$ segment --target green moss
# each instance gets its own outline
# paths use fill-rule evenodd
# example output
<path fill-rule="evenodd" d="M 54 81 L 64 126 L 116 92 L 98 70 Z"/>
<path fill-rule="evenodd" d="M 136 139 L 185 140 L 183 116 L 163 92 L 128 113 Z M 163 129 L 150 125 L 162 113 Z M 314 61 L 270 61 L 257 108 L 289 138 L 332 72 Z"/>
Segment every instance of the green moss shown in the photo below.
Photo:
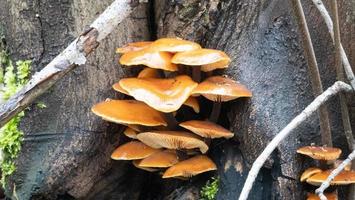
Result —
<path fill-rule="evenodd" d="M 201 200 L 214 200 L 218 191 L 219 179 L 219 177 L 215 178 L 214 176 L 211 180 L 208 180 L 205 186 L 203 186 L 200 192 Z"/>
<path fill-rule="evenodd" d="M 6 124 L 0 128 L 0 148 L 1 152 L 0 158 L 0 162 L 2 173 L 2 177 L 1 181 L 4 186 L 7 177 L 12 174 L 16 170 L 15 161 L 21 148 L 21 144 L 23 139 L 23 133 L 18 127 L 21 119 L 24 115 L 24 112 L 21 112 L 14 117 Z M 8 56 L 5 51 L 1 51 L 0 56 L 0 63 L 1 67 L 0 76 L 0 83 L 2 87 L 0 91 L 0 95 L 3 101 L 7 100 L 24 86 L 28 81 L 29 75 L 30 73 L 31 61 L 16 61 L 16 70 Z"/>
<path fill-rule="evenodd" d="M 37 102 L 36 106 L 41 109 L 47 108 L 47 105 L 43 102 L 39 101 L 41 102 Z"/>

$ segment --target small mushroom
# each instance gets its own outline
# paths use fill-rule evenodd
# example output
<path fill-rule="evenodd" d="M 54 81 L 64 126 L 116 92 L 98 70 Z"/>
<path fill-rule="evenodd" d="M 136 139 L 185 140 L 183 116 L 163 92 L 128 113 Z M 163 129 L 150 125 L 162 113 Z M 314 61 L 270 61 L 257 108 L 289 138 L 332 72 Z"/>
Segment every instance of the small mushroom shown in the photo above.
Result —
<path fill-rule="evenodd" d="M 159 170 L 159 169 L 147 167 L 143 167 L 139 166 L 139 165 L 141 161 L 142 160 L 133 160 L 132 163 L 135 167 L 141 169 L 145 171 L 151 172 L 155 172 Z"/>
<path fill-rule="evenodd" d="M 200 107 L 198 101 L 195 97 L 191 96 L 184 102 L 184 106 L 185 105 L 192 108 L 195 111 L 193 112 L 199 113 L 200 111 Z"/>
<path fill-rule="evenodd" d="M 117 160 L 133 160 L 146 158 L 154 153 L 160 151 L 157 149 L 155 149 L 141 142 L 137 141 L 132 141 L 122 145 L 115 149 L 111 156 L 112 159 Z"/>
<path fill-rule="evenodd" d="M 127 53 L 129 52 L 141 50 L 149 46 L 152 42 L 150 41 L 143 41 L 141 42 L 137 42 L 129 43 L 126 45 L 122 47 L 116 49 L 116 53 Z"/>
<path fill-rule="evenodd" d="M 328 200 L 338 200 L 337 193 L 335 192 L 333 193 L 326 193 L 324 194 Z M 307 196 L 307 200 L 320 200 L 319 196 L 315 194 L 311 193 L 308 193 Z"/>
<path fill-rule="evenodd" d="M 298 149 L 297 152 L 298 153 L 305 155 L 317 160 L 336 160 L 340 155 L 342 151 L 338 148 L 328 147 L 310 146 L 305 146 Z"/>
<path fill-rule="evenodd" d="M 219 116 L 221 107 L 221 102 L 224 102 L 236 99 L 242 97 L 251 97 L 252 93 L 243 85 L 231 79 L 221 76 L 213 76 L 206 79 L 202 82 L 192 91 L 192 95 L 202 94 L 206 98 L 214 102 L 212 110 L 210 117 L 210 121 L 216 122 Z"/>
<path fill-rule="evenodd" d="M 191 50 L 201 49 L 201 46 L 198 44 L 194 42 L 189 41 L 178 38 L 162 38 L 153 42 L 151 45 L 152 48 L 158 51 L 173 52 L 173 53 L 178 52 L 193 51 Z"/>
<path fill-rule="evenodd" d="M 129 127 L 127 127 L 124 131 L 123 133 L 128 137 L 134 139 L 136 139 L 137 131 Z"/>
<path fill-rule="evenodd" d="M 150 68 L 161 69 L 168 71 L 177 71 L 177 68 L 178 69 L 176 64 L 171 63 L 171 60 L 173 55 L 170 53 L 166 52 L 162 52 L 156 51 L 151 48 L 147 47 L 148 48 L 140 49 L 142 50 L 128 52 L 123 54 L 119 60 L 120 64 L 128 66 L 143 65 L 150 67 Z"/>
<path fill-rule="evenodd" d="M 163 175 L 163 178 L 182 177 L 191 177 L 201 173 L 209 171 L 216 170 L 217 168 L 215 164 L 211 159 L 204 155 L 198 155 L 196 156 L 180 162 L 167 169 Z"/>
<path fill-rule="evenodd" d="M 212 71 L 219 68 L 227 68 L 229 63 L 230 63 L 230 59 L 223 51 L 212 49 L 197 49 L 195 50 L 182 52 L 175 54 L 173 58 L 172 57 L 172 62 L 176 64 L 180 64 L 194 66 L 202 66 L 201 70 L 205 72 Z"/>
<path fill-rule="evenodd" d="M 234 134 L 228 130 L 217 124 L 212 122 L 207 121 L 193 120 L 189 120 L 191 121 L 186 121 L 179 124 L 179 126 L 180 126 L 193 132 L 202 137 L 209 138 L 222 138 L 220 137 L 230 138 L 234 136 Z"/>
<path fill-rule="evenodd" d="M 162 79 L 154 78 L 124 78 L 119 81 L 120 86 L 136 99 L 142 101 L 146 103 L 153 108 L 160 111 L 167 113 L 175 111 L 179 109 L 189 97 L 192 91 L 197 85 L 189 76 L 184 75 L 173 78 Z"/>
<path fill-rule="evenodd" d="M 236 99 L 242 97 L 251 97 L 252 95 L 251 91 L 246 88 L 245 86 L 240 83 L 228 78 L 221 76 L 213 76 L 206 79 L 202 82 L 193 90 L 192 94 L 200 94 L 204 96 L 206 98 L 212 101 L 219 101 L 224 102 Z"/>
<path fill-rule="evenodd" d="M 134 100 L 109 100 L 97 104 L 92 107 L 92 112 L 106 120 L 111 122 L 123 124 L 137 124 L 147 126 L 161 126 L 159 125 L 165 126 L 167 125 L 162 114 L 145 104 L 145 103 Z"/>
<path fill-rule="evenodd" d="M 353 171 L 341 171 L 331 182 L 330 184 L 333 185 L 343 185 L 354 184 L 355 182 L 355 172 Z M 332 171 L 333 170 L 327 170 L 316 174 L 310 177 L 306 180 L 307 182 L 308 183 L 315 186 L 319 186 L 320 185 L 325 181 Z"/>
<path fill-rule="evenodd" d="M 147 67 L 145 68 L 141 71 L 140 72 L 137 77 L 138 78 L 157 78 L 159 77 L 159 73 L 157 69 L 154 69 L 152 68 Z"/>
<path fill-rule="evenodd" d="M 144 159 L 140 161 L 139 166 L 142 167 L 143 167 L 164 168 L 172 166 L 177 163 L 179 162 L 178 157 L 175 150 L 164 150 L 155 153 Z"/>
<path fill-rule="evenodd" d="M 307 179 L 315 174 L 322 172 L 322 170 L 318 168 L 312 167 L 310 168 L 309 168 L 302 173 L 300 180 L 302 182 L 306 181 Z"/>
<path fill-rule="evenodd" d="M 137 135 L 138 140 L 139 140 L 151 147 L 156 148 L 180 149 L 190 149 L 199 148 L 202 153 L 206 153 L 208 149 L 208 147 L 205 142 L 198 137 L 198 136 L 188 132 L 178 131 L 152 131 L 150 132 L 144 132 Z"/>
<path fill-rule="evenodd" d="M 116 83 L 111 87 L 116 91 L 122 93 L 129 96 L 129 93 L 118 84 L 120 83 Z"/>

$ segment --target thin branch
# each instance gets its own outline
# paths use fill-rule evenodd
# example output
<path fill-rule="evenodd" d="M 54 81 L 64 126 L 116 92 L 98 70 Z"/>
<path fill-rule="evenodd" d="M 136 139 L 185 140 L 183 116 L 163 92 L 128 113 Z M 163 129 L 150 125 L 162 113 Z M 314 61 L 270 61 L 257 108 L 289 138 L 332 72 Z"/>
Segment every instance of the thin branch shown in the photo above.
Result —
<path fill-rule="evenodd" d="M 342 81 L 344 81 L 344 75 L 341 57 L 341 40 L 339 22 L 338 8 L 337 4 L 337 0 L 332 0 L 331 3 L 331 10 L 333 18 L 334 29 L 335 57 L 335 61 L 337 76 L 337 80 Z M 339 97 L 341 110 L 342 121 L 345 134 L 348 144 L 350 150 L 353 151 L 354 149 L 354 139 L 350 120 L 348 107 L 344 93 L 339 93 Z M 349 191 L 349 200 L 354 198 L 355 190 L 355 185 L 351 185 Z M 321 200 L 324 195 L 322 190 L 322 192 L 320 195 L 319 193 Z M 355 165 L 354 161 L 352 167 L 354 169 Z"/>
<path fill-rule="evenodd" d="M 100 41 L 104 39 L 116 26 L 132 12 L 133 7 L 131 4 L 131 0 L 115 0 L 91 25 L 86 31 L 76 39 L 63 51 L 39 72 L 35 74 L 26 86 L 12 97 L 5 103 L 0 106 L 0 127 L 7 123 L 15 115 L 23 110 L 35 100 L 39 96 L 49 89 L 54 84 L 78 65 L 86 64 L 86 57 L 98 46 Z"/>
<path fill-rule="evenodd" d="M 304 54 L 306 58 L 313 91 L 314 96 L 317 96 L 323 93 L 323 89 L 318 68 L 317 62 L 314 51 L 306 20 L 300 0 L 291 0 L 294 12 L 295 18 L 297 22 L 300 32 L 304 50 Z M 332 146 L 332 138 L 331 133 L 328 113 L 326 105 L 322 105 L 319 110 L 319 117 L 321 137 L 322 143 L 328 146 Z"/>
<path fill-rule="evenodd" d="M 337 74 L 337 79 L 340 81 L 344 81 L 344 76 L 341 59 L 341 52 L 340 48 L 341 44 L 340 33 L 339 22 L 338 15 L 337 0 L 332 0 L 331 5 L 333 17 L 334 27 L 334 32 L 335 54 L 335 62 Z M 345 134 L 347 138 L 348 144 L 351 151 L 355 149 L 353 149 L 354 143 L 355 145 L 350 121 L 348 107 L 346 101 L 345 95 L 343 93 L 339 93 L 340 99 L 341 110 L 342 114 L 342 118 L 344 129 Z"/>
<path fill-rule="evenodd" d="M 282 141 L 289 135 L 302 123 L 306 120 L 314 113 L 315 113 L 320 106 L 324 104 L 332 97 L 336 95 L 340 92 L 351 92 L 353 91 L 351 86 L 341 81 L 337 81 L 323 93 L 319 96 L 310 104 L 298 115 L 284 128 L 277 134 L 258 157 L 253 164 L 240 195 L 239 200 L 246 200 L 248 196 L 254 182 L 261 168 L 267 159 L 271 154 L 277 147 L 281 141 Z"/>
<path fill-rule="evenodd" d="M 327 178 L 326 181 L 325 180 L 317 190 L 316 188 L 316 193 L 320 198 L 322 200 L 327 200 L 327 199 L 323 193 L 325 189 L 327 189 L 330 185 L 331 181 L 342 171 L 345 167 L 346 166 L 355 158 L 355 149 L 348 157 L 348 158 L 341 163 L 337 168 L 333 170 Z"/>
<path fill-rule="evenodd" d="M 332 20 L 329 14 L 322 1 L 320 0 L 312 0 L 314 4 L 319 11 L 325 22 L 328 28 L 328 30 L 333 41 L 334 41 L 334 37 L 333 24 Z M 351 67 L 350 63 L 343 47 L 341 43 L 340 45 L 340 49 L 341 57 L 344 68 L 347 78 L 349 81 L 352 87 L 355 88 L 355 77 Z"/>

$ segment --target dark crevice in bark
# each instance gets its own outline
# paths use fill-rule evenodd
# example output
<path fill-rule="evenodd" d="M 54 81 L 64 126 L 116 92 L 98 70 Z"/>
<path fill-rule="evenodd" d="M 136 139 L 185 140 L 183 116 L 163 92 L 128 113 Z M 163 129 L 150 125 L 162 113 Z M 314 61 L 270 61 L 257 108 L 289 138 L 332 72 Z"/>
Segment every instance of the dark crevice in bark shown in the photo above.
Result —
<path fill-rule="evenodd" d="M 39 0 L 37 6 L 38 4 L 38 9 L 37 7 L 38 13 L 35 14 L 35 17 L 38 19 L 39 25 L 40 32 L 39 30 L 41 42 L 42 48 L 41 53 L 38 58 L 35 59 L 35 63 L 38 65 L 40 65 L 44 57 L 46 50 L 46 46 L 44 32 L 44 25 L 42 19 L 41 4 L 41 0 Z"/>
<path fill-rule="evenodd" d="M 147 8 L 148 7 L 147 19 L 148 21 L 148 29 L 150 33 L 150 40 L 152 41 L 156 40 L 158 36 L 157 35 L 157 25 L 155 19 L 156 15 L 155 10 L 155 0 L 149 0 L 148 4 Z"/>

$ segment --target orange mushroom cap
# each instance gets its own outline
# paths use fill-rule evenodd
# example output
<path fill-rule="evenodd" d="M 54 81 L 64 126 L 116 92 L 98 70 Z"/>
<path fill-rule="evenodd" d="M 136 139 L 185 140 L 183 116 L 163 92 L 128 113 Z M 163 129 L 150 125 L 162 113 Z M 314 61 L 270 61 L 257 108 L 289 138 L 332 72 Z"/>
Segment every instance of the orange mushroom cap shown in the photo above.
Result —
<path fill-rule="evenodd" d="M 125 53 L 129 52 L 136 51 L 143 49 L 149 46 L 152 42 L 150 41 L 140 41 L 142 42 L 137 42 L 129 43 L 122 47 L 116 49 L 116 53 Z"/>
<path fill-rule="evenodd" d="M 124 131 L 123 133 L 128 137 L 134 139 L 136 139 L 137 131 L 129 127 L 127 127 Z"/>
<path fill-rule="evenodd" d="M 195 97 L 191 96 L 184 102 L 184 106 L 185 105 L 192 108 L 194 111 L 194 112 L 198 113 L 200 112 L 200 108 L 198 100 Z"/>
<path fill-rule="evenodd" d="M 204 155 L 198 155 L 196 156 L 178 163 L 167 169 L 163 175 L 163 178 L 180 177 L 189 177 L 205 172 L 210 171 L 218 169 L 217 168 L 215 164 L 211 159 Z"/>
<path fill-rule="evenodd" d="M 318 168 L 312 167 L 310 168 L 309 168 L 302 173 L 300 180 L 302 182 L 306 181 L 307 179 L 315 174 L 322 172 L 322 170 Z"/>
<path fill-rule="evenodd" d="M 148 145 L 154 148 L 158 148 L 179 149 L 190 149 L 199 148 L 202 153 L 203 153 L 207 152 L 208 148 L 208 147 L 205 142 L 198 137 L 198 136 L 191 133 L 180 131 L 152 131 L 150 132 L 144 132 L 137 135 L 138 140 L 139 140 Z"/>
<path fill-rule="evenodd" d="M 324 195 L 326 196 L 328 200 L 338 200 L 337 194 L 335 193 L 325 193 Z M 308 200 L 320 200 L 319 196 L 315 194 L 309 193 L 308 192 L 307 199 Z"/>
<path fill-rule="evenodd" d="M 159 73 L 157 69 L 154 69 L 152 68 L 147 67 L 145 68 L 141 71 L 140 72 L 137 77 L 138 78 L 157 78 L 159 77 Z"/>
<path fill-rule="evenodd" d="M 176 65 L 172 63 L 171 64 L 172 54 L 167 52 L 162 52 L 156 51 L 151 48 L 146 48 L 136 51 L 128 52 L 122 55 L 119 61 L 122 65 L 130 66 L 135 65 L 144 65 L 153 68 L 157 69 L 161 69 L 169 71 L 177 71 L 177 65 Z"/>
<path fill-rule="evenodd" d="M 135 167 L 149 172 L 155 172 L 159 170 L 159 169 L 147 167 L 143 167 L 139 166 L 139 165 L 141 161 L 142 160 L 133 160 L 132 163 Z"/>
<path fill-rule="evenodd" d="M 179 162 L 178 157 L 175 150 L 164 150 L 155 153 L 146 158 L 142 160 L 139 164 L 140 167 L 147 167 L 162 168 L 169 167 Z"/>
<path fill-rule="evenodd" d="M 145 104 L 145 103 L 133 100 L 108 100 L 110 101 L 105 101 L 97 104 L 92 107 L 92 112 L 106 120 L 116 123 L 125 124 L 138 124 L 146 126 L 161 126 L 159 125 L 168 126 L 162 114 Z"/>
<path fill-rule="evenodd" d="M 132 96 L 136 99 L 142 101 L 146 103 L 153 108 L 160 111 L 165 112 L 172 112 L 178 110 L 181 106 L 188 98 L 193 90 L 197 85 L 189 76 L 184 75 L 173 78 L 166 79 L 148 78 L 129 78 L 121 79 L 119 83 L 121 87 L 125 90 Z"/>
<path fill-rule="evenodd" d="M 227 68 L 229 63 L 230 63 L 230 58 L 222 51 L 217 50 L 213 49 L 197 49 L 197 50 L 182 52 L 175 54 L 173 58 L 172 59 L 172 63 L 179 64 L 198 66 L 202 65 L 201 70 L 205 72 L 212 71 L 215 69 L 220 68 Z"/>
<path fill-rule="evenodd" d="M 151 47 L 158 51 L 175 52 L 179 52 L 190 51 L 198 49 L 201 49 L 201 46 L 198 44 L 194 42 L 189 41 L 178 38 L 162 38 L 155 41 L 151 44 Z"/>
<path fill-rule="evenodd" d="M 193 132 L 202 137 L 209 138 L 219 138 L 221 137 L 230 138 L 234 136 L 234 134 L 228 130 L 217 124 L 209 121 L 191 120 L 190 121 L 186 121 L 179 124 L 180 126 Z"/>
<path fill-rule="evenodd" d="M 338 148 L 327 147 L 311 146 L 305 146 L 298 149 L 297 152 L 298 153 L 309 156 L 310 157 L 314 159 L 321 160 L 336 160 L 340 155 L 342 151 Z"/>
<path fill-rule="evenodd" d="M 355 182 L 355 171 L 341 171 L 331 182 L 330 184 L 333 185 L 343 185 L 354 184 Z M 333 170 L 327 170 L 316 174 L 310 177 L 306 180 L 307 182 L 308 183 L 312 185 L 317 186 L 321 185 L 328 177 L 332 171 Z"/>
<path fill-rule="evenodd" d="M 221 76 L 213 76 L 206 79 L 202 82 L 194 89 L 192 93 L 193 95 L 198 94 L 200 94 L 212 101 L 217 101 L 219 100 L 223 102 L 232 100 L 236 99 L 240 97 L 251 97 L 252 93 L 243 85 L 231 79 Z"/>
<path fill-rule="evenodd" d="M 154 153 L 160 151 L 157 149 L 155 149 L 141 142 L 137 141 L 132 141 L 122 145 L 115 149 L 111 156 L 112 159 L 117 160 L 133 160 L 146 158 Z"/>
<path fill-rule="evenodd" d="M 122 88 L 119 84 L 120 83 L 116 83 L 112 86 L 115 91 L 122 93 L 126 95 L 129 95 L 127 91 Z"/>

